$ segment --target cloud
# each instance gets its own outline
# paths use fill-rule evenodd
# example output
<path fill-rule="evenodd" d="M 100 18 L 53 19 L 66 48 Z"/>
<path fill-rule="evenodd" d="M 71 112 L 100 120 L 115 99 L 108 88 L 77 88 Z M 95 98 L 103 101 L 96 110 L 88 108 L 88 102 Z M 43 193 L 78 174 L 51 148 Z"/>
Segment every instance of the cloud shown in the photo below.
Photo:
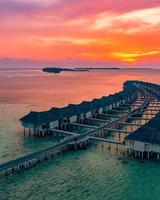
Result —
<path fill-rule="evenodd" d="M 158 51 L 150 51 L 146 52 L 141 52 L 127 53 L 117 52 L 113 52 L 112 55 L 117 58 L 119 58 L 124 61 L 130 62 L 137 61 L 139 59 L 143 58 L 147 56 L 147 57 L 150 56 L 156 55 L 160 55 L 160 52 Z"/>
<path fill-rule="evenodd" d="M 0 0 L 0 40 L 1 46 L 0 57 L 22 57 L 34 59 L 41 59 L 45 60 L 74 58 L 97 61 L 127 61 L 127 59 L 131 61 L 154 58 L 155 59 L 160 58 L 158 53 L 153 54 L 153 52 L 159 52 L 160 41 L 159 37 L 160 29 L 160 5 L 159 0 L 142 0 L 140 1 L 120 0 L 52 0 Z"/>
<path fill-rule="evenodd" d="M 126 28 L 128 33 L 140 32 L 149 27 L 153 27 L 158 26 L 160 25 L 160 7 L 156 7 L 156 8 L 145 9 L 129 12 L 121 14 L 118 14 L 107 12 L 102 13 L 98 14 L 96 18 L 95 19 L 95 23 L 93 23 L 92 28 L 96 30 L 99 29 L 114 28 L 114 30 L 120 32 L 122 31 L 123 32 L 126 26 Z"/>

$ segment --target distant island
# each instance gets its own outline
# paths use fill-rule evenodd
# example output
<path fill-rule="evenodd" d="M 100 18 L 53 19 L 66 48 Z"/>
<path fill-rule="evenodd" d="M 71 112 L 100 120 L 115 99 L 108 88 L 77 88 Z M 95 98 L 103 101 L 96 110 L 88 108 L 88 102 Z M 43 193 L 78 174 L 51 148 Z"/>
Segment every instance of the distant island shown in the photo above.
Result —
<path fill-rule="evenodd" d="M 43 72 L 52 73 L 59 73 L 63 71 L 66 72 L 83 72 L 95 70 L 100 70 L 98 71 L 103 70 L 155 70 L 152 68 L 126 68 L 110 67 L 111 68 L 107 67 L 100 68 L 96 67 L 88 67 L 72 68 L 65 68 L 51 67 L 47 67 L 42 69 Z"/>
<path fill-rule="evenodd" d="M 81 69 L 73 68 L 75 69 L 67 68 L 55 68 L 57 67 L 50 68 L 46 67 L 48 68 L 43 68 L 42 70 L 43 72 L 54 73 L 59 73 L 63 71 L 71 71 L 75 72 L 80 71 L 89 71 L 89 70 L 81 68 L 83 69 Z"/>
<path fill-rule="evenodd" d="M 63 71 L 67 71 L 78 72 L 76 71 L 81 72 L 82 71 L 83 72 L 93 70 L 118 70 L 121 68 L 94 68 L 90 67 L 86 68 L 72 68 L 74 69 L 70 68 L 63 68 L 51 67 L 47 67 L 42 69 L 43 72 L 54 73 L 59 73 Z"/>
<path fill-rule="evenodd" d="M 88 71 L 93 70 L 120 70 L 120 68 L 116 67 L 109 67 L 111 68 L 107 67 L 102 67 L 104 68 L 100 67 L 102 68 L 94 67 L 88 67 L 84 68 L 75 68 L 75 69 L 80 70 L 84 69 L 82 70 L 90 70 Z"/>

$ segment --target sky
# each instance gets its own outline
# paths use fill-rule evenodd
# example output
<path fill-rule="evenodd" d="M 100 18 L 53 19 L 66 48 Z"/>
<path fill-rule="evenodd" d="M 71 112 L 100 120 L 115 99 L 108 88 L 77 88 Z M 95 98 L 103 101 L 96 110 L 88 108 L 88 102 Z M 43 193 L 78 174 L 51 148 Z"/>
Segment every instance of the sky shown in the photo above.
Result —
<path fill-rule="evenodd" d="M 153 67 L 160 68 L 160 0 L 72 0 L 0 0 L 0 66 L 6 66 L 14 64 L 36 64 L 40 65 L 42 64 L 68 66 L 91 66 L 102 67 L 106 66 L 145 67 Z"/>

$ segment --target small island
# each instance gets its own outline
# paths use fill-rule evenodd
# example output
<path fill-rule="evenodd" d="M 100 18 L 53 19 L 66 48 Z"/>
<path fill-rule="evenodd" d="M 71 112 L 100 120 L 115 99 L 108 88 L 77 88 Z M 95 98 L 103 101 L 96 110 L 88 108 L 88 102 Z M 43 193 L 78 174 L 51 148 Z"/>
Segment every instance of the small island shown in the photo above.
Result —
<path fill-rule="evenodd" d="M 82 69 L 74 68 L 75 69 L 67 68 L 58 68 L 54 67 L 52 68 L 46 67 L 48 68 L 43 68 L 42 70 L 43 72 L 54 73 L 59 73 L 63 71 L 67 71 L 65 72 L 70 71 L 76 72 L 79 71 L 77 72 L 82 71 L 89 71 L 89 69 L 85 69 L 81 68 Z"/>
<path fill-rule="evenodd" d="M 116 67 L 112 68 L 97 68 L 89 67 L 81 68 L 83 67 L 79 68 L 72 68 L 74 69 L 70 68 L 63 68 L 51 67 L 47 67 L 42 69 L 43 72 L 54 73 L 59 73 L 63 71 L 67 72 L 71 72 L 69 71 L 74 72 L 84 72 L 94 70 L 118 70 L 121 68 L 114 68 Z"/>

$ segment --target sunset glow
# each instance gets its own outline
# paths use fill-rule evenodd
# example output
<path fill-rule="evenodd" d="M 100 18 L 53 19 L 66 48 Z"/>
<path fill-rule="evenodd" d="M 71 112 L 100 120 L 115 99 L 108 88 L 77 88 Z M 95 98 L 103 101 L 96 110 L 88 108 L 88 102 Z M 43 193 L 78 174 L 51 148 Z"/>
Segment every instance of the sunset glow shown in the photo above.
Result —
<path fill-rule="evenodd" d="M 160 0 L 137 0 L 133 1 L 127 0 L 84 0 L 47 0 L 43 1 L 39 0 L 2 0 L 0 3 L 0 15 L 1 19 L 0 38 L 0 58 L 10 57 L 19 59 L 24 58 L 36 60 L 60 60 L 64 62 L 69 59 L 79 60 L 89 62 L 104 62 L 135 63 L 151 61 L 160 63 Z"/>

